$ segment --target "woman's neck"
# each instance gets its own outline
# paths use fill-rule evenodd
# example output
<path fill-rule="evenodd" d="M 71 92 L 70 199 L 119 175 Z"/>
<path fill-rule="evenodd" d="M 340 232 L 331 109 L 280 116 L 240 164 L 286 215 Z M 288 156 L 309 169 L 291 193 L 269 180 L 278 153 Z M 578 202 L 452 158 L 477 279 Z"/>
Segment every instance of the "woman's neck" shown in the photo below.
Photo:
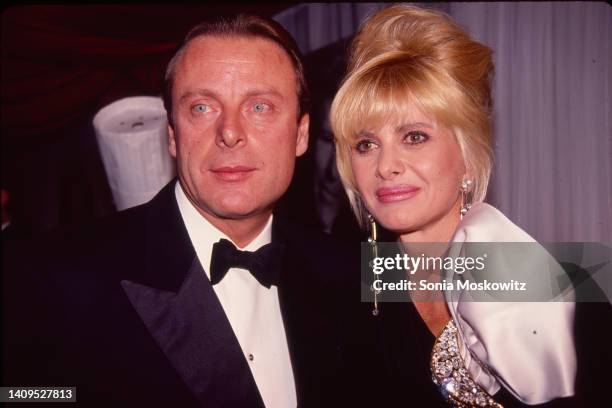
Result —
<path fill-rule="evenodd" d="M 419 253 L 428 252 L 426 256 L 441 256 L 446 250 L 446 244 L 442 247 L 438 245 L 430 246 L 414 245 L 420 243 L 448 243 L 452 238 L 460 221 L 460 200 L 457 200 L 449 212 L 439 219 L 427 225 L 422 229 L 399 235 L 399 239 L 407 254 L 416 251 Z M 414 301 L 415 308 L 433 336 L 438 336 L 451 317 L 450 313 L 444 300 L 431 300 L 429 301 Z M 439 294 L 433 294 L 432 299 L 445 299 Z"/>

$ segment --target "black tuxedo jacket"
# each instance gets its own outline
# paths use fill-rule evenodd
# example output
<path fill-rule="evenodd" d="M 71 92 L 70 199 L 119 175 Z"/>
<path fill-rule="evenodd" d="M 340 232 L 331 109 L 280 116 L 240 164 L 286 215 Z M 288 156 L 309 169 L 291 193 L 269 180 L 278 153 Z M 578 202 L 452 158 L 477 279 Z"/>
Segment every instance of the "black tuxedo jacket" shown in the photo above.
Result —
<path fill-rule="evenodd" d="M 106 406 L 257 407 L 264 405 L 232 329 L 194 251 L 174 198 L 174 183 L 170 183 L 149 203 L 117 214 L 91 226 L 48 235 L 33 244 L 4 248 L 3 289 L 3 386 L 76 386 L 77 406 Z M 353 289 L 350 282 L 358 281 L 357 267 L 345 264 L 357 258 L 354 253 L 346 254 L 324 237 L 293 226 L 274 217 L 273 240 L 282 242 L 285 247 L 279 297 L 296 385 L 299 407 L 341 406 L 351 402 L 343 384 L 351 383 L 352 365 L 345 347 L 349 321 L 342 306 L 348 304 L 343 295 L 353 296 L 349 303 L 358 303 L 358 289 Z"/>

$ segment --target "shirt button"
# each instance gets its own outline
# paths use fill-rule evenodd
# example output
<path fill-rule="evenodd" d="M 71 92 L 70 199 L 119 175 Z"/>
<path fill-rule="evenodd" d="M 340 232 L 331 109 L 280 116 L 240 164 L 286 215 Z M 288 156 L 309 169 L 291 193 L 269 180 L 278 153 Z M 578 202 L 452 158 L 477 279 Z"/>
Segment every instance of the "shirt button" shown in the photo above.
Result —
<path fill-rule="evenodd" d="M 249 361 L 253 361 L 254 359 L 254 358 L 253 354 L 249 354 L 248 357 Z"/>

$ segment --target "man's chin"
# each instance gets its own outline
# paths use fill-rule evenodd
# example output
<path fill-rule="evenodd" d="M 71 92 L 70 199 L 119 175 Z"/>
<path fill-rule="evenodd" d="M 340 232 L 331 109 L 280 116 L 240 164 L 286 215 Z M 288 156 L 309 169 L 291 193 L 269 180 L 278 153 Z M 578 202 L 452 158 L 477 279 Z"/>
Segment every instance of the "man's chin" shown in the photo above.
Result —
<path fill-rule="evenodd" d="M 242 210 L 240 211 L 235 210 L 233 211 L 229 211 L 219 212 L 214 215 L 218 218 L 228 220 L 244 220 L 256 217 L 262 215 L 260 211 L 253 210 L 247 211 Z"/>
<path fill-rule="evenodd" d="M 259 207 L 248 206 L 244 205 L 245 206 L 227 206 L 212 208 L 207 211 L 209 215 L 215 218 L 225 220 L 244 220 L 257 217 L 270 215 L 272 210 L 268 211 Z"/>

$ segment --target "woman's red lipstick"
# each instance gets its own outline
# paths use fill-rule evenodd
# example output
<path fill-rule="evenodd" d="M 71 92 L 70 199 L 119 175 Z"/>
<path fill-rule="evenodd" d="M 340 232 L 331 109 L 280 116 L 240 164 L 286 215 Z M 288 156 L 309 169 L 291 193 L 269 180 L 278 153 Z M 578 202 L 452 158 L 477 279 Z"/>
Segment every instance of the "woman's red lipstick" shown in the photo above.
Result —
<path fill-rule="evenodd" d="M 409 199 L 415 196 L 422 190 L 418 187 L 412 186 L 397 186 L 395 187 L 386 187 L 377 189 L 375 193 L 378 200 L 383 203 L 390 203 L 402 201 Z"/>

